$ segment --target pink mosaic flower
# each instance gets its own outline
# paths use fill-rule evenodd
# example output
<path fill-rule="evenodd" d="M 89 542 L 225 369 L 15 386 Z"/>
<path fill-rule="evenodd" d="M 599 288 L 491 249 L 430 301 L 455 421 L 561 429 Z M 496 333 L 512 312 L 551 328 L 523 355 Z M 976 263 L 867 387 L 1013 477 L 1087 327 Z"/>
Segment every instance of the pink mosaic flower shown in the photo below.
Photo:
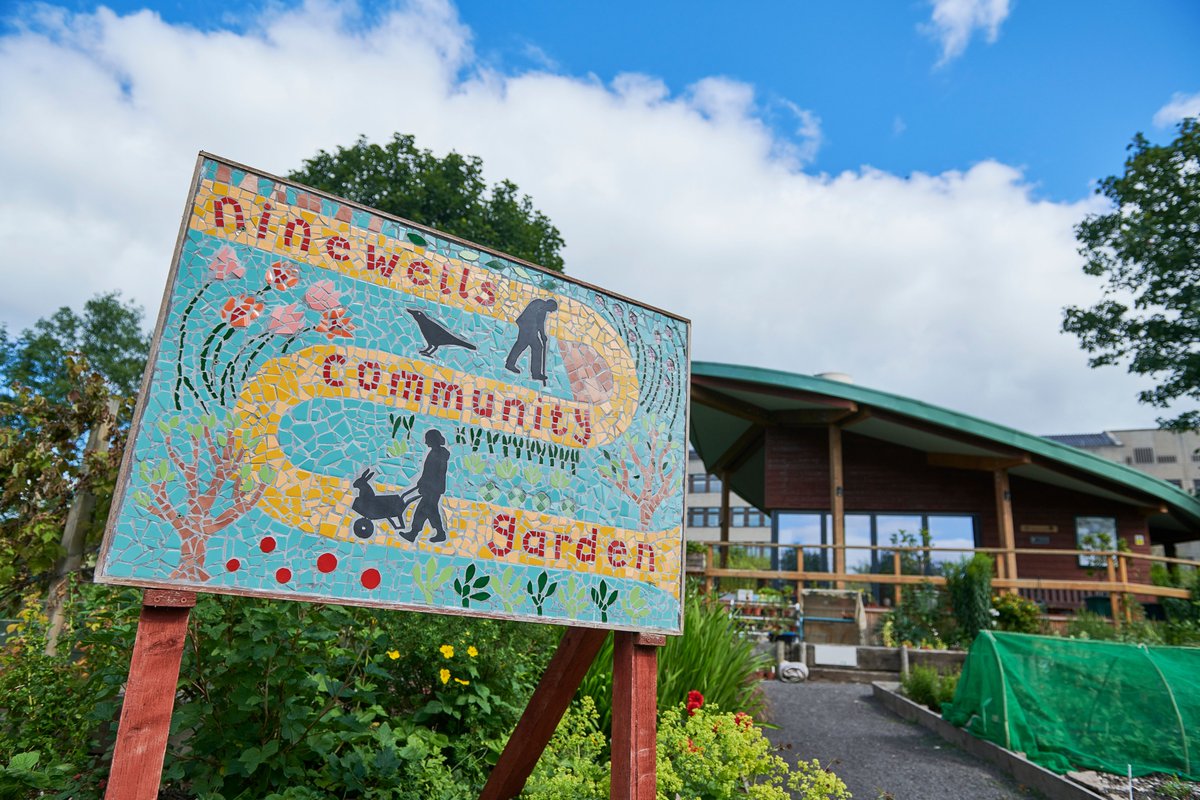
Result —
<path fill-rule="evenodd" d="M 305 318 L 303 310 L 296 304 L 291 304 L 284 306 L 276 307 L 272 309 L 269 315 L 270 319 L 268 326 L 272 333 L 280 335 L 291 335 L 296 333 L 304 326 Z"/>
<path fill-rule="evenodd" d="M 325 312 L 337 309 L 341 303 L 341 293 L 335 289 L 332 280 L 323 280 L 315 283 L 305 291 L 304 299 L 309 307 L 318 311 Z"/>
<path fill-rule="evenodd" d="M 299 272 L 297 268 L 282 261 L 277 261 L 268 269 L 268 281 L 272 287 L 279 291 L 296 285 L 299 279 Z"/>
<path fill-rule="evenodd" d="M 317 331 L 323 333 L 331 340 L 337 337 L 350 338 L 355 327 L 351 321 L 350 314 L 343 308 L 332 308 L 322 313 L 322 318 L 316 327 Z"/>
<path fill-rule="evenodd" d="M 233 249 L 228 245 L 223 245 L 215 254 L 209 264 L 210 276 L 217 280 L 225 280 L 231 278 L 242 278 L 246 270 L 241 265 Z"/>
<path fill-rule="evenodd" d="M 245 327 L 262 313 L 264 305 L 251 296 L 236 296 L 228 299 L 222 308 L 220 313 L 223 319 L 234 327 Z"/>

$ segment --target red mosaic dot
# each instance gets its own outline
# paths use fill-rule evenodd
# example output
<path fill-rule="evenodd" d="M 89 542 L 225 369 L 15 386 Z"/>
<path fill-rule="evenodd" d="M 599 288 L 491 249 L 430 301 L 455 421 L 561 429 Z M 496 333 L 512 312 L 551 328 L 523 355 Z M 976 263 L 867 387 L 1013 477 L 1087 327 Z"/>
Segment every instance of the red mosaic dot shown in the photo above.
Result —
<path fill-rule="evenodd" d="M 267 536 L 260 543 L 260 549 L 265 553 L 269 553 L 275 550 L 277 545 L 276 541 L 273 537 Z"/>
<path fill-rule="evenodd" d="M 318 557 L 317 562 L 318 570 L 323 573 L 328 573 L 336 569 L 338 561 L 335 555 L 331 553 L 324 553 Z"/>
<path fill-rule="evenodd" d="M 240 567 L 240 561 L 236 558 L 232 558 L 227 561 L 225 566 L 228 571 L 233 572 L 237 571 Z"/>
<path fill-rule="evenodd" d="M 362 585 L 368 589 L 374 589 L 378 587 L 381 581 L 381 577 L 379 571 L 373 568 L 369 568 L 362 573 L 361 580 Z"/>
<path fill-rule="evenodd" d="M 291 580 L 292 575 L 291 570 L 287 568 L 279 568 L 275 574 L 276 580 L 281 583 L 286 583 Z"/>

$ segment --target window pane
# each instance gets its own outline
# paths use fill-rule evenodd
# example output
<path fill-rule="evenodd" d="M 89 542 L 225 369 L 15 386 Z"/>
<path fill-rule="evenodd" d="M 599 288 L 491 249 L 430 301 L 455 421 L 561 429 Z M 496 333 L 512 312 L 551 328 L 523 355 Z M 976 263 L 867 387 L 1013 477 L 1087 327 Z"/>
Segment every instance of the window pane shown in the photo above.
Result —
<path fill-rule="evenodd" d="M 864 573 L 871 572 L 874 561 L 873 556 L 873 551 L 869 549 L 851 549 L 856 546 L 864 546 L 868 548 L 872 544 L 871 537 L 871 515 L 862 515 L 852 514 L 845 517 L 846 568 L 849 573 Z"/>
<path fill-rule="evenodd" d="M 1098 517 L 1077 517 L 1076 521 L 1077 549 L 1084 550 L 1109 550 L 1114 548 L 1116 540 L 1116 518 Z M 1083 555 L 1078 557 L 1079 566 L 1090 568 L 1102 568 L 1106 566 L 1107 559 L 1101 556 L 1091 557 Z"/>
<path fill-rule="evenodd" d="M 929 516 L 928 525 L 931 536 L 931 546 L 942 548 L 956 548 L 959 552 L 931 552 L 931 561 L 936 565 L 949 562 L 957 562 L 970 556 L 975 547 L 974 524 L 973 518 L 969 516 Z"/>
<path fill-rule="evenodd" d="M 822 515 L 814 513 L 778 513 L 778 542 L 782 544 L 823 544 L 822 527 Z M 808 571 L 829 571 L 829 559 L 825 550 L 815 548 L 804 551 L 803 568 Z M 799 550 L 780 550 L 781 569 L 795 569 Z"/>

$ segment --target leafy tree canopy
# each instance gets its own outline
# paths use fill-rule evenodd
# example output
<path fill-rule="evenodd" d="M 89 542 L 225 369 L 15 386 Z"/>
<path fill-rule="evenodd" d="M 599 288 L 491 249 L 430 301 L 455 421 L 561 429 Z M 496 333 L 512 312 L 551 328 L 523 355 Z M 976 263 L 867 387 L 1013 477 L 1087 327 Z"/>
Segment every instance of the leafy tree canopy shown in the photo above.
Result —
<path fill-rule="evenodd" d="M 1165 410 L 1178 400 L 1200 400 L 1200 122 L 1195 118 L 1181 121 L 1176 138 L 1169 145 L 1152 145 L 1139 133 L 1131 143 L 1123 175 L 1104 178 L 1096 191 L 1113 201 L 1114 211 L 1089 216 L 1075 228 L 1086 274 L 1106 278 L 1102 300 L 1089 308 L 1067 307 L 1062 330 L 1077 335 L 1093 366 L 1111 365 L 1127 359 L 1130 373 L 1155 377 L 1159 385 L 1139 394 L 1139 401 Z M 1159 421 L 1161 425 L 1179 430 L 1200 428 L 1200 411 L 1192 410 Z"/>
<path fill-rule="evenodd" d="M 108 385 L 110 393 L 126 397 L 134 395 L 139 388 L 148 352 L 149 338 L 142 330 L 143 310 L 131 301 L 123 302 L 118 291 L 98 295 L 84 303 L 82 315 L 65 306 L 50 316 L 39 320 L 15 338 L 10 338 L 6 329 L 0 326 L 0 374 L 6 391 L 14 384 L 22 384 L 51 403 L 65 403 L 71 393 L 79 387 L 68 365 L 68 353 L 78 353 L 84 357 L 91 369 L 100 375 Z"/>
<path fill-rule="evenodd" d="M 369 144 L 364 136 L 349 148 L 339 146 L 334 154 L 322 150 L 289 175 L 291 179 L 442 231 L 502 251 L 550 269 L 562 271 L 563 262 L 560 251 L 564 244 L 558 229 L 507 179 L 488 188 L 484 180 L 482 159 L 451 152 L 439 160 L 431 151 L 416 148 L 413 136 L 396 133 L 387 145 Z"/>

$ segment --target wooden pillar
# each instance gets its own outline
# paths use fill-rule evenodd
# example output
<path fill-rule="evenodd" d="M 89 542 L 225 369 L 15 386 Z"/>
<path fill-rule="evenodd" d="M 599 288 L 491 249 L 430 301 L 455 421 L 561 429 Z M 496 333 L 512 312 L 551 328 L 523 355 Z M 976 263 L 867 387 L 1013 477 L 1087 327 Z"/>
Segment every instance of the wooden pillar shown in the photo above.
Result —
<path fill-rule="evenodd" d="M 846 572 L 845 543 L 845 511 L 844 507 L 842 435 L 841 428 L 835 425 L 829 425 L 830 499 L 834 553 L 834 572 L 840 575 Z M 844 588 L 846 582 L 839 580 L 835 582 L 836 588 Z"/>
<path fill-rule="evenodd" d="M 897 576 L 902 575 L 902 566 L 901 553 L 898 551 L 893 551 L 892 555 L 893 561 L 893 574 Z M 898 582 L 894 584 L 894 607 L 899 606 L 902 600 L 902 585 Z"/>
<path fill-rule="evenodd" d="M 622 632 L 614 632 L 611 767 L 610 800 L 656 800 L 657 647 L 665 643 L 665 636 Z"/>
<path fill-rule="evenodd" d="M 1127 593 L 1128 581 L 1127 560 L 1124 554 L 1119 553 L 1117 557 L 1118 559 L 1118 575 L 1123 591 Z M 1131 603 L 1126 601 L 1127 597 L 1122 596 L 1122 610 L 1126 623 L 1132 623 L 1132 616 Z"/>
<path fill-rule="evenodd" d="M 480 796 L 480 800 L 509 800 L 519 795 L 584 677 L 608 634 L 605 630 L 569 627 L 560 640 L 558 647 L 505 748 L 495 766 Z"/>
<path fill-rule="evenodd" d="M 1120 598 L 1120 593 L 1116 591 L 1110 591 L 1109 595 L 1110 599 L 1110 610 L 1114 627 L 1118 629 L 1121 627 Z M 1115 557 L 1110 554 L 1105 557 L 1107 578 L 1109 583 L 1115 586 L 1117 580 L 1115 564 Z"/>
<path fill-rule="evenodd" d="M 729 472 L 723 472 L 719 475 L 721 482 L 720 531 L 720 541 L 725 544 L 721 549 L 720 567 L 726 568 L 728 564 L 731 521 L 730 490 L 728 479 Z"/>
<path fill-rule="evenodd" d="M 196 603 L 196 593 L 149 589 L 144 591 L 143 601 L 119 723 L 109 780 L 105 796 L 107 800 L 155 800 L 158 794 L 190 610 Z"/>
<path fill-rule="evenodd" d="M 1004 577 L 1015 581 L 1018 577 L 1015 549 L 1015 536 L 1009 477 L 1006 469 L 996 469 L 994 473 L 997 521 L 1001 545 L 1005 551 L 1002 555 L 1004 562 Z M 1014 587 L 1005 591 L 1017 593 L 1018 589 Z"/>

